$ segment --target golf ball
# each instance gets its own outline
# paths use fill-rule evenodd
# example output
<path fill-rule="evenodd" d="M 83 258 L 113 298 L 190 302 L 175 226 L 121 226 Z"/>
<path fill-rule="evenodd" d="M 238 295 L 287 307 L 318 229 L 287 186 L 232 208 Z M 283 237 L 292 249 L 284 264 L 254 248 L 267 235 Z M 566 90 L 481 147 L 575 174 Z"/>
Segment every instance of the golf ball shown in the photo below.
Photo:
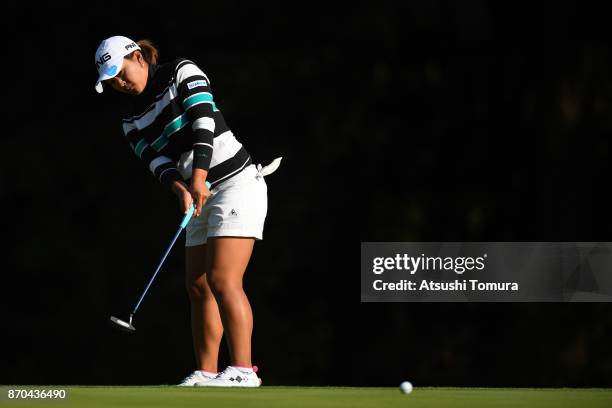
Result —
<path fill-rule="evenodd" d="M 412 384 L 408 381 L 405 381 L 400 384 L 400 389 L 402 393 L 407 394 L 411 393 L 413 389 L 413 388 Z"/>

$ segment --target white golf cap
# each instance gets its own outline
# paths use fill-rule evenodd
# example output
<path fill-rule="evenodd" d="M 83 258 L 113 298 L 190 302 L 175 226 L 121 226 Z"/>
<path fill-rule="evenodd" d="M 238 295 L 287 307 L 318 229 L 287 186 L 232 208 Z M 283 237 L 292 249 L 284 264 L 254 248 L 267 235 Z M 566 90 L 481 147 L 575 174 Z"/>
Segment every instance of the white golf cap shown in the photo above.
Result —
<path fill-rule="evenodd" d="M 123 36 L 114 36 L 107 39 L 103 40 L 97 49 L 95 56 L 95 61 L 99 76 L 94 88 L 99 93 L 103 93 L 103 88 L 102 81 L 115 77 L 120 71 L 122 67 L 124 57 L 136 50 L 142 50 L 133 40 Z"/>

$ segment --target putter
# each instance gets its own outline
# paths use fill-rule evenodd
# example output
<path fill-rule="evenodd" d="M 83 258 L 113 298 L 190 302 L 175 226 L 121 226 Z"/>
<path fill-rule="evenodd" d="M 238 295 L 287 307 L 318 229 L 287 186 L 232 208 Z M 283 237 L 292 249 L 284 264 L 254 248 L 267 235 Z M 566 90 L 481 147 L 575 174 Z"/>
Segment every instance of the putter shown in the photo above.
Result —
<path fill-rule="evenodd" d="M 195 210 L 193 203 L 191 207 L 185 215 L 172 241 L 163 256 L 160 262 L 135 306 L 129 316 L 129 319 L 126 323 L 126 321 L 113 316 L 110 317 L 110 321 L 112 326 L 122 331 L 130 333 L 134 333 L 136 329 L 132 323 L 133 317 L 142 302 L 152 283 L 156 277 L 164 262 L 168 255 L 183 229 L 184 229 L 190 220 Z M 210 183 L 206 182 L 206 186 L 210 188 Z"/>

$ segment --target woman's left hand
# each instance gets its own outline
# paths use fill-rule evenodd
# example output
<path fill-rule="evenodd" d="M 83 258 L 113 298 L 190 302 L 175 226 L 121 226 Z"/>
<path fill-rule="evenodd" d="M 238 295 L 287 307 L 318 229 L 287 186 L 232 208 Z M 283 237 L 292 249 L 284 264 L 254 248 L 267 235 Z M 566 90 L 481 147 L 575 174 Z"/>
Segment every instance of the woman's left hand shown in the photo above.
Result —
<path fill-rule="evenodd" d="M 202 208 L 210 195 L 210 191 L 207 186 L 205 181 L 205 177 L 196 177 L 198 176 L 192 178 L 192 184 L 191 182 L 190 192 L 192 196 L 195 207 L 194 216 L 197 217 L 201 214 Z"/>

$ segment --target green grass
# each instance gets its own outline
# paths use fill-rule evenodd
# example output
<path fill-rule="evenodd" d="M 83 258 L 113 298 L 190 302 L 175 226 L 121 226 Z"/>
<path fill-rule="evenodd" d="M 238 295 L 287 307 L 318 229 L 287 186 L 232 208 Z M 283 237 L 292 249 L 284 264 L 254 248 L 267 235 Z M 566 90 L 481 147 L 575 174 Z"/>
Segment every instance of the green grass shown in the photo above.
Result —
<path fill-rule="evenodd" d="M 409 395 L 400 394 L 399 388 L 306 387 L 262 387 L 258 389 L 230 389 L 184 388 L 166 386 L 152 387 L 87 387 L 57 386 L 40 388 L 64 388 L 68 390 L 68 399 L 64 401 L 30 401 L 10 402 L 6 400 L 6 388 L 37 388 L 32 386 L 5 386 L 0 388 L 4 394 L 0 400 L 0 408 L 12 406 L 19 407 L 110 407 L 114 408 L 131 407 L 201 407 L 217 408 L 236 407 L 259 408 L 292 407 L 322 407 L 347 408 L 383 407 L 436 408 L 526 407 L 612 408 L 612 389 L 534 389 L 512 388 L 417 388 Z"/>

